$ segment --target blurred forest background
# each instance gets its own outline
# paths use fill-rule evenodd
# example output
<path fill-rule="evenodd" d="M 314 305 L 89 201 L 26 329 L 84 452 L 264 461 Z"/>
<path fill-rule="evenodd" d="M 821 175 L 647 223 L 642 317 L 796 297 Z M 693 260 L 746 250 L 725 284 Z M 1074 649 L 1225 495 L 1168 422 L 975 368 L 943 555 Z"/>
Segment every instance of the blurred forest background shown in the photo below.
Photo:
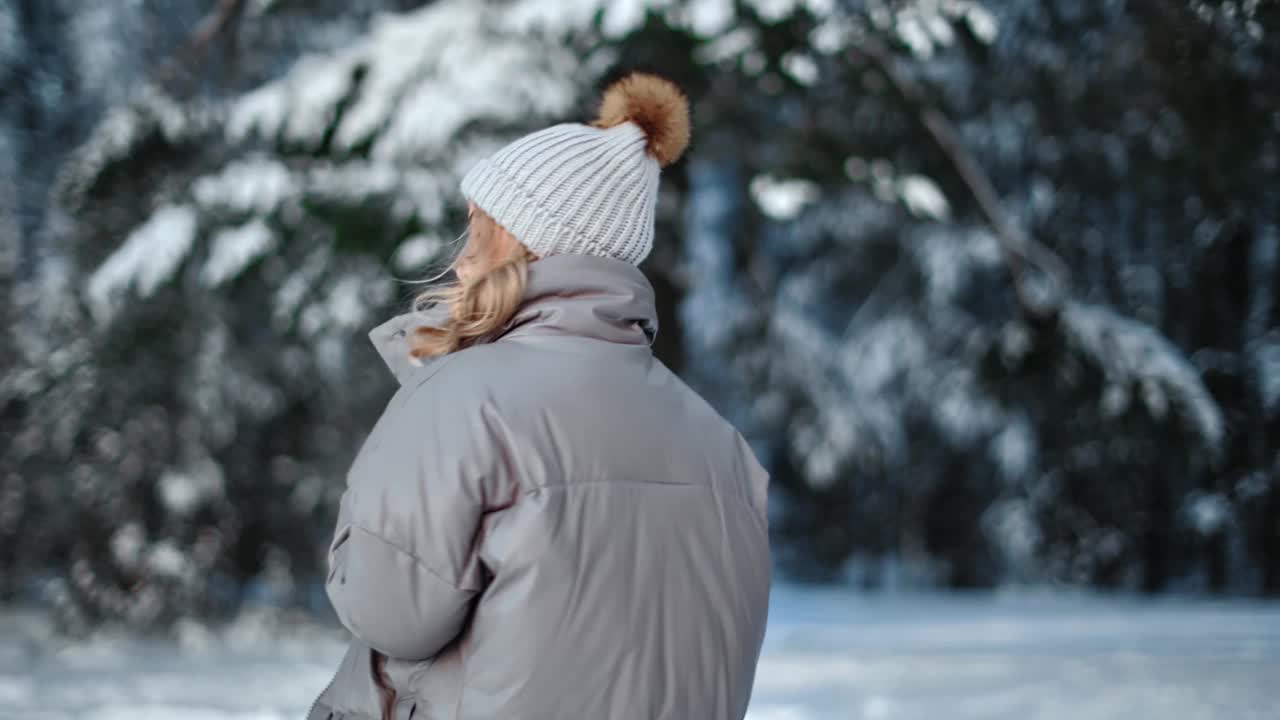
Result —
<path fill-rule="evenodd" d="M 364 336 L 452 251 L 465 216 L 455 184 L 471 163 L 519 134 L 562 120 L 587 120 L 600 87 L 628 69 L 656 70 L 682 83 L 693 99 L 695 132 L 689 157 L 665 173 L 657 245 L 644 267 L 660 294 L 659 354 L 744 430 L 775 477 L 771 507 L 779 568 L 789 577 L 874 588 L 1060 586 L 1280 595 L 1280 4 L 1266 0 L 435 0 L 0 0 L 0 601 L 50 602 L 69 629 L 110 620 L 157 627 L 182 617 L 222 617 L 249 603 L 324 608 L 320 572 L 346 467 L 394 385 Z"/>

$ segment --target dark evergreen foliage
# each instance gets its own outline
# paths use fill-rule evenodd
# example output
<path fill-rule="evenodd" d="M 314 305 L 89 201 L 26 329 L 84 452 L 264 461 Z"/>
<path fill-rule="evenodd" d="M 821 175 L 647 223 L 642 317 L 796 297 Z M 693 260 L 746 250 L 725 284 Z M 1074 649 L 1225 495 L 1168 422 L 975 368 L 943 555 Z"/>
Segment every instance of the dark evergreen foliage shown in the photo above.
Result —
<path fill-rule="evenodd" d="M 791 575 L 883 586 L 917 582 L 957 587 L 1049 582 L 1135 589 L 1280 593 L 1280 94 L 1280 7 L 1252 0 L 760 0 L 629 3 L 297 2 L 293 0 L 98 4 L 0 0 L 0 320 L 9 339 L 0 346 L 0 598 L 49 596 L 73 624 L 118 617 L 146 625 L 186 615 L 232 612 L 244 602 L 321 603 L 314 586 L 344 468 L 391 388 L 363 333 L 412 292 L 390 276 L 419 277 L 446 253 L 463 220 L 453 189 L 461 166 L 512 136 L 563 118 L 586 119 L 594 92 L 628 69 L 658 70 L 684 86 L 695 107 L 691 152 L 665 174 L 656 249 L 645 267 L 658 287 L 662 329 L 656 351 L 746 431 L 773 472 L 778 559 Z"/>

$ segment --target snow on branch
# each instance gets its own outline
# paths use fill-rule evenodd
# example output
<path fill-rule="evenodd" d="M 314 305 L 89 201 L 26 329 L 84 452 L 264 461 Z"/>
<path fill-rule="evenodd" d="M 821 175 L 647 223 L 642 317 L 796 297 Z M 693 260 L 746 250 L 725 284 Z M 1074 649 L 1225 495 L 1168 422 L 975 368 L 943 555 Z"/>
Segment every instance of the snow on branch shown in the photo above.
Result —
<path fill-rule="evenodd" d="M 1219 449 L 1226 431 L 1222 412 L 1203 384 L 1196 369 L 1173 344 L 1152 327 L 1121 315 L 1105 307 L 1069 301 L 1064 308 L 1059 320 L 1067 342 L 1099 366 L 1110 384 L 1103 397 L 1104 409 L 1117 414 L 1128 407 L 1134 390 L 1139 394 L 1138 399 L 1152 416 L 1159 419 L 1174 411 L 1213 450 Z"/>
<path fill-rule="evenodd" d="M 532 115 L 554 116 L 565 113 L 576 99 L 574 82 L 578 62 L 566 49 L 521 36 L 493 4 L 465 0 L 444 0 L 407 14 L 379 16 L 366 38 L 337 54 L 304 58 L 286 76 L 247 95 L 233 106 L 227 130 L 233 141 L 259 137 L 318 150 L 327 141 L 335 153 L 362 153 L 367 146 L 370 157 L 389 162 L 405 162 L 444 155 L 462 130 L 474 123 L 517 124 Z"/>
<path fill-rule="evenodd" d="M 131 233 L 122 246 L 111 255 L 89 278 L 87 292 L 92 311 L 100 322 L 108 321 L 122 297 L 132 288 L 140 297 L 146 298 L 171 277 L 188 254 L 195 240 L 197 221 L 195 211 L 188 205 L 168 205 L 160 208 L 146 222 Z"/>

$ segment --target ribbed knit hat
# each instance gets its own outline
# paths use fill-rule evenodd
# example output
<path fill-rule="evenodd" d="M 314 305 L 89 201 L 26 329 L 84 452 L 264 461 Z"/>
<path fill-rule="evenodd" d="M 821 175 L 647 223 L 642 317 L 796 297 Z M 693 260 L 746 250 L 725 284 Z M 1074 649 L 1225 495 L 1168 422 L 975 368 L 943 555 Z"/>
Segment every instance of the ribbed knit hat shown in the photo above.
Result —
<path fill-rule="evenodd" d="M 637 265 L 651 252 L 660 168 L 677 160 L 688 145 L 690 133 L 688 101 L 672 82 L 651 74 L 633 73 L 612 84 L 603 95 L 598 118 L 590 125 L 571 123 L 557 125 L 520 138 L 474 166 L 461 181 L 461 192 L 537 255 L 580 254 L 611 257 Z"/>

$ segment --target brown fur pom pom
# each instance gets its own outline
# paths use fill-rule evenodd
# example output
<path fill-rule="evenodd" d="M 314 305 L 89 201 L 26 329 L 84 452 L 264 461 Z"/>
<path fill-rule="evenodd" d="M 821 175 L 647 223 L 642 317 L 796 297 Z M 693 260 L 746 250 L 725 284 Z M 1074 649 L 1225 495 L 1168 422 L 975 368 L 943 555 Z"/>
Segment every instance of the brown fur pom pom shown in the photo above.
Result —
<path fill-rule="evenodd" d="M 632 73 L 610 85 L 604 93 L 595 127 L 610 128 L 625 122 L 633 122 L 643 130 L 648 139 L 648 152 L 664 167 L 679 159 L 690 141 L 690 118 L 687 98 L 675 84 L 664 78 L 649 73 Z"/>

